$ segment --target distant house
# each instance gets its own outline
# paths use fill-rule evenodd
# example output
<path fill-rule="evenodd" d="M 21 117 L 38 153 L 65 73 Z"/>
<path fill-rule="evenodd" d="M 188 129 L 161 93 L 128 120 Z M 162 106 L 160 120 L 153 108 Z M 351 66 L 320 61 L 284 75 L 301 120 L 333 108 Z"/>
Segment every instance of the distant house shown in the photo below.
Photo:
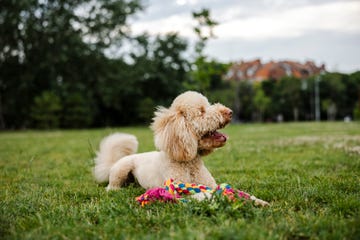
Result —
<path fill-rule="evenodd" d="M 298 62 L 290 61 L 271 61 L 267 63 L 262 63 L 260 59 L 257 59 L 252 61 L 242 61 L 238 63 L 235 63 L 231 66 L 226 74 L 225 79 L 231 81 L 237 81 L 248 80 L 257 82 L 270 79 L 273 80 L 277 80 L 283 77 L 288 76 L 293 76 L 302 79 L 318 74 L 323 71 L 325 71 L 325 65 L 316 66 L 314 62 L 308 61 L 303 64 Z"/>

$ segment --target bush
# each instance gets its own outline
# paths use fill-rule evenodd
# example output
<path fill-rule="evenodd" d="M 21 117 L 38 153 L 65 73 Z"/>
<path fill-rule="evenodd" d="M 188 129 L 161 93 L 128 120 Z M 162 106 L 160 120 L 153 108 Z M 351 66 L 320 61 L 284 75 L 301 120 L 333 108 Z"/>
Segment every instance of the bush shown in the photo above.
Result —
<path fill-rule="evenodd" d="M 35 97 L 33 105 L 31 107 L 31 117 L 34 122 L 35 127 L 43 129 L 58 128 L 60 120 L 60 113 L 62 109 L 61 100 L 57 95 L 52 92 L 48 91 L 44 91 L 40 96 Z"/>
<path fill-rule="evenodd" d="M 353 111 L 354 120 L 359 121 L 360 121 L 360 104 L 356 104 L 358 105 L 355 105 L 355 107 Z"/>
<path fill-rule="evenodd" d="M 84 128 L 89 127 L 92 122 L 92 118 L 93 116 L 92 112 L 91 105 L 87 99 L 79 93 L 73 93 L 64 99 L 63 123 L 62 125 L 65 127 L 70 128 Z"/>
<path fill-rule="evenodd" d="M 140 101 L 137 108 L 137 110 L 138 116 L 140 120 L 146 123 L 150 123 L 151 118 L 153 117 L 153 113 L 156 106 L 156 105 L 152 99 L 150 98 L 146 98 L 141 100 Z"/>

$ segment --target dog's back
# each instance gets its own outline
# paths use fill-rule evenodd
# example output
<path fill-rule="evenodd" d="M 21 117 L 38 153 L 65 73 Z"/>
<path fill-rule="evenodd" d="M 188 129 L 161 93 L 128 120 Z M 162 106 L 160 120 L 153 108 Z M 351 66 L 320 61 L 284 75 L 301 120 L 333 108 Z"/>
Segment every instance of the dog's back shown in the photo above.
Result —
<path fill-rule="evenodd" d="M 120 159 L 128 155 L 133 154 L 137 152 L 138 145 L 138 141 L 134 135 L 120 133 L 116 133 L 108 136 L 103 139 L 100 144 L 100 149 L 95 159 L 95 163 L 94 174 L 96 181 L 100 183 L 107 182 L 109 181 L 109 176 L 110 168 Z"/>

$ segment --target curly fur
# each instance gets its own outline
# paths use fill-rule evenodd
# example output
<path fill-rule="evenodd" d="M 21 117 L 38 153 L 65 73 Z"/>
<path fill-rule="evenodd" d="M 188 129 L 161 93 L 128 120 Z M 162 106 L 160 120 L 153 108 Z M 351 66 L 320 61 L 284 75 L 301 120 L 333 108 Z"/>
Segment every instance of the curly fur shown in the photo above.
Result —
<path fill-rule="evenodd" d="M 214 189 L 217 185 L 214 179 L 203 163 L 201 157 L 210 153 L 216 148 L 222 147 L 226 142 L 226 136 L 214 131 L 220 128 L 222 128 L 231 121 L 232 111 L 228 108 L 218 103 L 211 105 L 205 97 L 198 92 L 188 91 L 176 97 L 169 108 L 159 107 L 155 113 L 151 127 L 154 133 L 154 139 L 155 145 L 158 151 L 135 154 L 138 144 L 136 139 L 133 135 L 115 133 L 105 138 L 100 145 L 100 150 L 95 159 L 94 175 L 98 182 L 109 182 L 107 190 L 119 189 L 130 179 L 134 177 L 141 186 L 146 189 L 162 186 L 166 179 L 172 178 L 176 181 L 189 182 L 206 185 Z"/>

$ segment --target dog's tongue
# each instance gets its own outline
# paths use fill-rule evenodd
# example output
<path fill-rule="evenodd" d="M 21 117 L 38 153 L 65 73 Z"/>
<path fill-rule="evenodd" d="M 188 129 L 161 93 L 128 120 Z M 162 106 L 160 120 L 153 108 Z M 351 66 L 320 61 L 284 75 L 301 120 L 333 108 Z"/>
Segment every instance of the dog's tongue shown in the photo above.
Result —
<path fill-rule="evenodd" d="M 221 133 L 217 131 L 213 132 L 211 136 L 213 136 L 211 137 L 218 141 L 223 142 L 227 141 L 227 137 L 226 135 Z"/>

